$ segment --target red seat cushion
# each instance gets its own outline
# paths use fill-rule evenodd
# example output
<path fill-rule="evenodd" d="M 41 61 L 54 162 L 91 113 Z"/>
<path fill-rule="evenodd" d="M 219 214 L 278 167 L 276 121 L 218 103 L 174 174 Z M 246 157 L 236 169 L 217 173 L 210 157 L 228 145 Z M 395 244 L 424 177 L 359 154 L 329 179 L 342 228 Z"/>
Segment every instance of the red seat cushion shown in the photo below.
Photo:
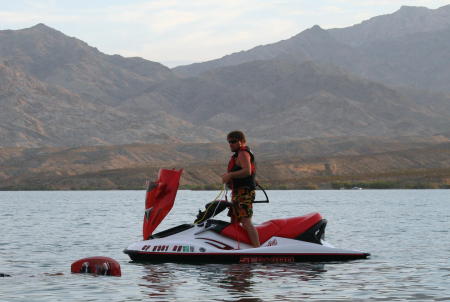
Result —
<path fill-rule="evenodd" d="M 295 238 L 323 219 L 319 213 L 311 213 L 303 216 L 281 219 L 276 219 L 265 222 L 263 224 L 256 226 L 259 236 L 260 242 L 263 243 L 270 239 L 271 237 L 275 236 L 287 238 Z M 223 235 L 232 238 L 236 241 L 251 244 L 247 233 L 243 227 L 237 224 L 230 224 L 220 232 Z"/>
<path fill-rule="evenodd" d="M 284 219 L 285 223 L 283 227 L 279 230 L 276 236 L 280 237 L 289 238 L 295 238 L 297 237 L 322 220 L 322 216 L 318 213 L 311 213 L 303 216 Z"/>

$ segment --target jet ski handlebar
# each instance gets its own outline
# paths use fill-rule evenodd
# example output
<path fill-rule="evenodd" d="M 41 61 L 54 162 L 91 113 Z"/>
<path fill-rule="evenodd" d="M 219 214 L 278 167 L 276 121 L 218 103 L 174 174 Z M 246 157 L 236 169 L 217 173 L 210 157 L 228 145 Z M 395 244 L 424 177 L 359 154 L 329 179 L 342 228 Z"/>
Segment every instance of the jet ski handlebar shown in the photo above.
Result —
<path fill-rule="evenodd" d="M 195 221 L 194 222 L 195 224 L 199 224 L 217 215 L 223 211 L 231 206 L 232 204 L 226 200 L 215 200 L 205 205 L 205 210 L 203 211 L 199 210 Z M 261 200 L 253 201 L 253 203 L 268 203 L 269 199 L 267 194 L 263 188 L 257 183 L 256 186 L 262 190 L 266 198 L 265 200 Z"/>
<path fill-rule="evenodd" d="M 258 183 L 256 183 L 256 187 L 258 187 L 264 194 L 266 198 L 265 200 L 256 200 L 252 202 L 254 203 L 269 203 L 269 199 L 267 194 L 263 187 Z"/>

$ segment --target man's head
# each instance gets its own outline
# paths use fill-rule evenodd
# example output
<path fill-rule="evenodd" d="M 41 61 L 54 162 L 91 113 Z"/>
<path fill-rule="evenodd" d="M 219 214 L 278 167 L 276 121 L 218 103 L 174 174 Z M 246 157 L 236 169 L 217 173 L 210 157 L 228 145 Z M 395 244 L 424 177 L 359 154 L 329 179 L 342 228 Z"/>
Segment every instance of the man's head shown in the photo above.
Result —
<path fill-rule="evenodd" d="M 229 133 L 228 132 L 227 139 L 227 140 L 230 146 L 230 150 L 234 152 L 236 152 L 240 147 L 245 146 L 246 142 L 245 136 L 243 132 L 241 131 L 236 130 Z"/>

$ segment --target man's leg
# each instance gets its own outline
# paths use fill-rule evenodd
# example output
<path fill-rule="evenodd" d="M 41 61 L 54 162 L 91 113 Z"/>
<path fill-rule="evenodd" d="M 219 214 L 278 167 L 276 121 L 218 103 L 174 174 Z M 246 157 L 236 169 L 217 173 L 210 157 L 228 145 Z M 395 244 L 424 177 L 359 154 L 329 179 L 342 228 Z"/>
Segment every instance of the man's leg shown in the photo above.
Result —
<path fill-rule="evenodd" d="M 260 245 L 258 232 L 254 226 L 251 221 L 251 218 L 245 217 L 243 217 L 240 219 L 243 227 L 247 232 L 251 242 L 254 247 L 259 247 Z"/>

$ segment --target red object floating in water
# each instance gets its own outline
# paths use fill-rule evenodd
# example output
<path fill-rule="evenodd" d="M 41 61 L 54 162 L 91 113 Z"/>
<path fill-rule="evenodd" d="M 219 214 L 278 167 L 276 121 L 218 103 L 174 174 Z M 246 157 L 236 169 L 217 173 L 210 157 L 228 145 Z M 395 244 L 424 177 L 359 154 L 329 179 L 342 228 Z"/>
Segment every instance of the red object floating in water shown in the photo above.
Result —
<path fill-rule="evenodd" d="M 99 256 L 100 257 L 93 257 L 85 258 L 75 261 L 71 266 L 71 273 L 87 273 L 97 275 L 117 276 L 121 277 L 121 272 L 120 265 L 117 261 L 111 258 Z"/>

